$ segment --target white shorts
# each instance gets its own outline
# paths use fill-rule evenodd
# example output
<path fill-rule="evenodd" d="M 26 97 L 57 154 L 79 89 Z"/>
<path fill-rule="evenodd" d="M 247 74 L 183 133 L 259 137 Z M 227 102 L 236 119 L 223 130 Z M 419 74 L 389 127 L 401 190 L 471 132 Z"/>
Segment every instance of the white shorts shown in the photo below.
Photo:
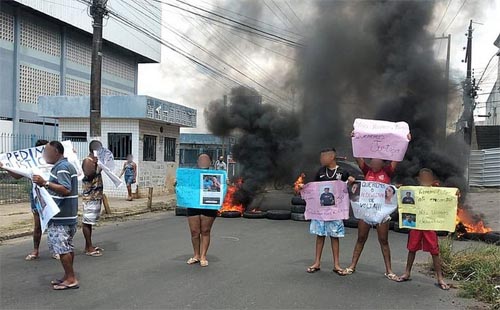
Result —
<path fill-rule="evenodd" d="M 98 200 L 83 201 L 83 219 L 82 221 L 84 224 L 95 225 L 99 219 L 100 218 L 102 201 L 101 199 L 96 199 Z"/>

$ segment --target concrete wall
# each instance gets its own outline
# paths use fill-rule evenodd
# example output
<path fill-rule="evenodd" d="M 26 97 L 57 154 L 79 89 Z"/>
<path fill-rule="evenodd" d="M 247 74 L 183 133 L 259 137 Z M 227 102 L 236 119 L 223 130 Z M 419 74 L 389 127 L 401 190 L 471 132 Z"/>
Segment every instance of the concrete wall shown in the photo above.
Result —
<path fill-rule="evenodd" d="M 175 175 L 179 160 L 179 140 L 180 132 L 179 127 L 172 126 L 155 123 L 148 121 L 140 121 L 139 124 L 140 135 L 139 148 L 139 166 L 141 172 L 138 179 L 139 192 L 145 195 L 146 187 L 154 187 L 153 191 L 155 195 L 159 195 L 163 193 L 172 193 L 174 189 L 173 185 L 175 181 Z M 143 135 L 150 135 L 157 136 L 156 162 L 143 161 Z M 175 138 L 176 140 L 176 157 L 175 162 L 164 162 L 164 151 L 165 147 L 164 142 L 164 137 Z M 160 128 L 163 128 L 161 133 Z"/>

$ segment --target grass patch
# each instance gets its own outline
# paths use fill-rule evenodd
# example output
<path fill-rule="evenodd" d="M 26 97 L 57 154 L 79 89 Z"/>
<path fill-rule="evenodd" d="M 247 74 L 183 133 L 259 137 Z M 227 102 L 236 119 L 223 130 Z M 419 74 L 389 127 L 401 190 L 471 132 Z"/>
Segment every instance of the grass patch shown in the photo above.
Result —
<path fill-rule="evenodd" d="M 470 246 L 462 250 L 453 250 L 453 240 L 450 238 L 440 240 L 440 253 L 442 261 L 443 272 L 446 277 L 460 282 L 459 289 L 460 287 L 459 296 L 467 298 L 474 298 L 480 301 L 488 303 L 492 305 L 492 309 L 500 310 L 500 246 L 480 244 Z"/>

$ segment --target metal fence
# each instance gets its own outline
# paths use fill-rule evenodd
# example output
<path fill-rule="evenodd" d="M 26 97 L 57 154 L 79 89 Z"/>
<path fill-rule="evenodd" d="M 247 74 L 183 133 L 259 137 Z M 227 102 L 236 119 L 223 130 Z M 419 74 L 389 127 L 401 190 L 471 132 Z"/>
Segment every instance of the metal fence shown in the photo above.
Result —
<path fill-rule="evenodd" d="M 488 187 L 496 187 L 500 186 L 500 148 L 493 148 L 491 149 L 475 150 L 471 151 L 470 159 L 469 164 L 469 186 Z"/>
<path fill-rule="evenodd" d="M 0 205 L 4 204 L 24 202 L 28 202 L 30 198 L 28 194 L 32 185 L 30 180 L 23 178 L 17 180 L 13 178 L 4 170 L 0 170 Z M 47 136 L 43 137 L 34 134 L 30 135 L 23 135 L 0 133 L 0 154 L 11 151 L 21 149 L 32 147 L 35 145 L 36 141 L 40 139 L 53 140 L 54 136 Z"/>

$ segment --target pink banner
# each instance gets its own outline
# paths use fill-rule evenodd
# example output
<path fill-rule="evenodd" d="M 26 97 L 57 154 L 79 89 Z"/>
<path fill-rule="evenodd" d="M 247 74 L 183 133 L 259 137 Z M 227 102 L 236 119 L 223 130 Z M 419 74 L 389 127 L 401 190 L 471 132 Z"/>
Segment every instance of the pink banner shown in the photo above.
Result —
<path fill-rule="evenodd" d="M 402 161 L 406 152 L 409 142 L 408 138 L 409 130 L 409 125 L 405 122 L 391 122 L 375 120 L 360 119 L 356 119 L 354 123 L 354 128 L 352 140 L 353 156 L 359 158 L 375 158 L 394 161 Z"/>
<path fill-rule="evenodd" d="M 326 182 L 312 182 L 305 185 L 301 191 L 301 196 L 306 202 L 305 218 L 326 221 L 347 219 L 349 216 L 349 197 L 346 183 L 341 181 L 328 181 Z"/>

